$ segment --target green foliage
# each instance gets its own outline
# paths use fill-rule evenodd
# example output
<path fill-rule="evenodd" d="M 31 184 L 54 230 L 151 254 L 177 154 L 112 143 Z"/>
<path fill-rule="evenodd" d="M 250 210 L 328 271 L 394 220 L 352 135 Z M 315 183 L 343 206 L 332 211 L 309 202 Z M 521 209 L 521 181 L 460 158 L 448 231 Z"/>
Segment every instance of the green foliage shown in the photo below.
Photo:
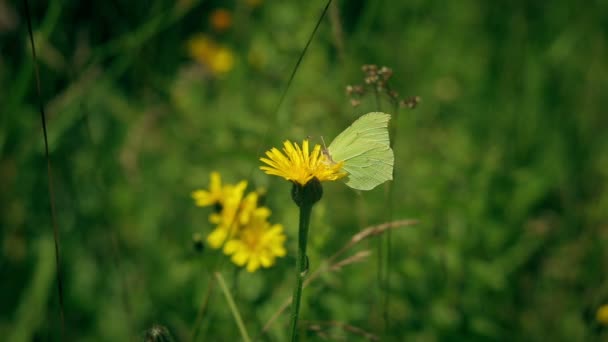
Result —
<path fill-rule="evenodd" d="M 354 340 L 365 338 L 336 324 L 313 330 L 314 322 L 342 322 L 379 336 L 385 341 L 486 340 L 603 340 L 608 334 L 594 319 L 597 307 L 608 302 L 608 134 L 608 96 L 608 35 L 606 3 L 475 1 L 337 1 L 315 38 L 279 111 L 274 112 L 289 74 L 325 2 L 264 2 L 253 8 L 247 2 L 185 1 L 140 2 L 39 2 L 31 11 L 40 65 L 42 96 L 47 111 L 51 162 L 63 269 L 67 339 L 77 341 L 142 341 L 151 327 L 163 326 L 176 341 L 189 341 L 195 330 L 199 340 L 237 340 L 240 336 L 229 307 L 212 280 L 215 269 L 221 269 L 251 337 L 278 342 L 287 339 L 288 313 L 281 316 L 266 335 L 259 335 L 264 325 L 291 293 L 298 211 L 289 199 L 290 184 L 258 171 L 261 152 L 286 140 L 335 136 L 361 114 L 373 111 L 391 112 L 396 126 L 393 219 L 417 218 L 421 224 L 392 232 L 388 324 L 384 321 L 375 240 L 362 243 L 359 249 L 370 249 L 375 256 L 323 275 L 303 291 L 301 340 L 319 340 L 322 333 Z M 62 339 L 56 282 L 44 149 L 26 21 L 20 3 L 0 3 L 0 176 L 1 276 L 0 335 L 15 341 Z M 218 170 L 228 182 L 248 178 L 252 188 L 265 187 L 273 219 L 286 226 L 288 254 L 275 267 L 250 274 L 237 269 L 209 247 L 199 254 L 192 248 L 192 233 L 208 233 L 213 227 L 207 222 L 208 211 L 194 206 L 189 195 L 196 188 L 205 188 L 212 170 Z M 360 194 L 338 183 L 327 185 L 311 219 L 308 253 L 313 271 L 364 227 L 390 220 L 384 187 Z M 344 86 L 362 82 L 361 64 L 389 65 L 395 72 L 391 87 L 403 95 L 421 95 L 422 103 L 415 109 L 392 113 L 390 103 L 367 96 L 357 108 L 350 107 Z M 233 52 L 234 66 L 221 76 L 189 57 L 188 39 L 201 32 Z M 224 6 L 234 15 L 229 31 L 216 31 L 207 20 L 214 9 Z M 201 321 L 197 320 L 209 289 L 213 288 Z"/>

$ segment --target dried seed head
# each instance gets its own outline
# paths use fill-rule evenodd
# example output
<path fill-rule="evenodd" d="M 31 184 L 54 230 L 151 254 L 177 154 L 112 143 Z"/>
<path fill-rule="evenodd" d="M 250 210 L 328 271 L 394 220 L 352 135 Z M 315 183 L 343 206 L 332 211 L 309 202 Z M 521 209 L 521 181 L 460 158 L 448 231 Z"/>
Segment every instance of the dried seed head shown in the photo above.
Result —
<path fill-rule="evenodd" d="M 393 70 L 385 66 L 384 66 L 380 69 L 379 73 L 383 78 L 386 82 L 387 81 L 391 78 L 393 74 Z"/>
<path fill-rule="evenodd" d="M 421 97 L 419 96 L 413 96 L 401 101 L 400 104 L 401 106 L 406 107 L 410 109 L 414 109 L 421 101 Z"/>
<path fill-rule="evenodd" d="M 346 87 L 346 91 L 347 95 L 351 96 L 354 90 L 353 86 L 351 85 L 347 85 Z"/>
<path fill-rule="evenodd" d="M 173 341 L 173 337 L 171 335 L 169 331 L 166 327 L 159 325 L 155 325 L 146 331 L 144 339 L 145 342 L 169 342 Z"/>

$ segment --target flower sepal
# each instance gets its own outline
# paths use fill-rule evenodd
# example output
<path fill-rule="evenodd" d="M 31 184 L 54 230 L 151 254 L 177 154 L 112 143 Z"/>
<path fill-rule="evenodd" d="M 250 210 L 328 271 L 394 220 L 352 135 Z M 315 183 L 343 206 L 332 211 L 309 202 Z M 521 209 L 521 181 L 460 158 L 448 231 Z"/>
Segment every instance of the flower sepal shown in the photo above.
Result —
<path fill-rule="evenodd" d="M 304 185 L 294 182 L 293 183 L 291 194 L 293 200 L 299 208 L 305 205 L 311 206 L 317 202 L 322 198 L 323 193 L 323 189 L 320 181 L 315 177 L 314 177 Z"/>

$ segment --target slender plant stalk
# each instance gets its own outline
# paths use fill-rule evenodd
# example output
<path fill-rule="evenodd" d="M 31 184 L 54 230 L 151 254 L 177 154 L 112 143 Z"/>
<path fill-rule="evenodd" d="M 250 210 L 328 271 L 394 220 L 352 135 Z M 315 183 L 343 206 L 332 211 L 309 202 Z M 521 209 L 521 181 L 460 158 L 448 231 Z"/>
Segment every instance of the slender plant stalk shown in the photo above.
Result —
<path fill-rule="evenodd" d="M 204 296 L 203 302 L 199 308 L 195 322 L 191 330 L 191 337 L 190 341 L 193 342 L 197 340 L 198 334 L 200 329 L 199 328 L 205 314 L 209 301 L 211 295 L 214 289 L 215 283 L 214 278 L 211 278 Z"/>
<path fill-rule="evenodd" d="M 29 37 L 35 74 L 36 84 L 36 90 L 43 133 L 45 152 L 45 157 L 47 164 L 48 192 L 49 198 L 51 219 L 51 223 L 53 230 L 55 257 L 57 285 L 59 300 L 62 339 L 66 340 L 66 332 L 64 308 L 63 281 L 63 277 L 61 265 L 60 240 L 60 236 L 56 218 L 55 201 L 53 186 L 53 181 L 51 161 L 49 150 L 46 117 L 42 96 L 39 67 L 38 66 L 30 12 L 29 2 L 25 0 L 23 2 Z"/>
<path fill-rule="evenodd" d="M 296 341 L 298 316 L 300 307 L 303 283 L 308 269 L 308 265 L 306 251 L 309 226 L 310 219 L 312 208 L 312 204 L 305 201 L 300 206 L 299 230 L 298 237 L 298 248 L 296 262 L 296 276 L 295 285 L 293 293 L 293 300 L 292 304 L 290 329 L 292 342 Z"/>
<path fill-rule="evenodd" d="M 390 296 L 390 275 L 392 252 L 391 248 L 392 242 L 392 232 L 390 229 L 385 236 L 385 251 L 384 290 L 383 315 L 385 326 L 385 331 L 388 331 L 390 327 L 390 314 L 389 310 Z M 398 168 L 394 166 L 393 175 L 393 181 L 387 183 L 388 188 L 387 192 L 388 210 L 388 215 L 387 219 L 389 222 L 393 220 L 394 212 L 394 193 L 395 185 L 394 183 L 397 178 L 396 173 Z M 395 144 L 397 137 L 398 118 L 399 118 L 398 108 L 398 103 L 395 102 L 393 110 L 394 119 L 390 128 L 390 146 L 393 150 L 395 154 Z M 394 161 L 398 160 L 396 157 Z"/>
<path fill-rule="evenodd" d="M 233 316 L 240 332 L 242 339 L 246 342 L 250 342 L 251 340 L 249 336 L 245 326 L 231 294 L 227 286 L 223 277 L 219 272 L 215 272 L 214 274 L 217 280 L 219 285 L 223 292 L 225 296 Z"/>

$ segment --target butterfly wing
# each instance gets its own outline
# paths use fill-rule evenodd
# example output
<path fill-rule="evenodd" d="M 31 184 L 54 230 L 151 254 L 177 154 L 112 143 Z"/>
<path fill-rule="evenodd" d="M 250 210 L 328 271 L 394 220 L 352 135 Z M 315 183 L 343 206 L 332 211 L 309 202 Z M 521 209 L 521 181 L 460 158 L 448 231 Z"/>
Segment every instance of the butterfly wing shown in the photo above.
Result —
<path fill-rule="evenodd" d="M 388 128 L 389 114 L 378 112 L 372 112 L 362 116 L 336 137 L 328 147 L 329 154 L 334 162 L 344 161 L 344 168 L 349 174 L 346 184 L 352 188 L 360 190 L 370 190 L 380 184 L 392 179 L 394 160 L 394 155 L 390 146 Z"/>

